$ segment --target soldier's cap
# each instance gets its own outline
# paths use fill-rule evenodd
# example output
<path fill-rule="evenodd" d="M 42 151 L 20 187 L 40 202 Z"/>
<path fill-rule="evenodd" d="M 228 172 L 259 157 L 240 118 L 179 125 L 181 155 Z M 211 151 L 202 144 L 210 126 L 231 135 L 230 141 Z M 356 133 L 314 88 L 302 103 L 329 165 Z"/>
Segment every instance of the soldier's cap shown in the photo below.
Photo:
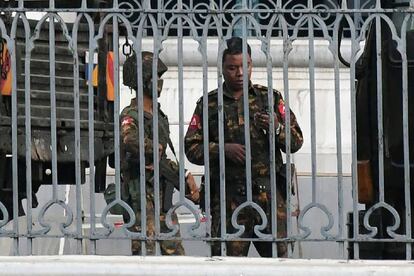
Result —
<path fill-rule="evenodd" d="M 134 89 L 138 88 L 137 87 L 137 59 L 135 53 L 128 57 L 125 61 L 123 67 L 123 84 Z M 146 51 L 142 51 L 142 76 L 144 84 L 148 81 L 152 79 L 152 71 L 153 53 Z M 157 73 L 160 78 L 168 69 L 164 62 L 158 57 Z"/>

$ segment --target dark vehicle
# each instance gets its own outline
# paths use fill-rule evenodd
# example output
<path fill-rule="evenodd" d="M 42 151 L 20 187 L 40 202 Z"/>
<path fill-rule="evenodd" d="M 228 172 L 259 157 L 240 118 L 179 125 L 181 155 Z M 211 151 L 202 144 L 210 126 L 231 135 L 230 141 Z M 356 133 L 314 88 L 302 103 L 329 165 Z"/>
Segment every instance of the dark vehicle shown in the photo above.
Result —
<path fill-rule="evenodd" d="M 402 57 L 397 48 L 397 43 L 392 38 L 392 33 L 387 23 L 381 19 L 381 56 L 382 78 L 377 80 L 377 36 L 375 19 L 369 29 L 364 51 L 357 64 L 357 112 L 356 116 L 357 124 L 357 147 L 359 194 L 359 202 L 366 204 L 366 211 L 360 212 L 359 223 L 360 233 L 365 234 L 369 233 L 363 225 L 363 218 L 368 210 L 377 203 L 381 202 L 380 195 L 381 170 L 379 166 L 382 157 L 384 162 L 383 178 L 384 182 L 384 201 L 397 211 L 401 221 L 399 226 L 394 232 L 399 235 L 413 235 L 406 232 L 406 212 L 410 207 L 413 213 L 413 205 L 414 193 L 412 188 L 408 192 L 404 187 L 405 180 L 404 175 L 403 101 L 403 68 Z M 392 239 L 386 228 L 396 225 L 397 221 L 388 208 L 383 205 L 372 213 L 369 219 L 370 226 L 378 227 L 377 242 L 366 242 L 360 243 L 360 259 L 406 259 L 406 247 L 404 242 L 381 242 L 380 239 Z M 407 24 L 406 43 L 408 66 L 408 113 L 410 182 L 412 187 L 414 181 L 414 175 L 413 171 L 414 163 L 414 97 L 414 19 L 412 15 Z M 383 103 L 382 107 L 383 117 L 381 124 L 383 128 L 383 135 L 379 138 L 378 125 L 378 120 L 380 112 L 377 105 L 377 93 L 378 84 L 382 84 L 382 93 Z M 403 9 L 411 4 L 409 0 L 382 1 L 382 8 L 398 8 Z M 388 15 L 394 24 L 399 37 L 403 20 L 407 14 L 395 12 Z M 379 139 L 383 139 L 384 154 L 379 158 Z M 411 200 L 411 205 L 407 209 L 405 197 L 409 193 Z M 352 213 L 350 219 L 349 237 L 353 237 L 352 230 Z M 353 258 L 352 242 L 350 252 L 350 258 Z"/>
<path fill-rule="evenodd" d="M 40 30 L 39 36 L 34 42 L 34 47 L 31 52 L 30 63 L 30 103 L 31 117 L 32 189 L 33 207 L 37 207 L 35 194 L 41 184 L 52 184 L 52 133 L 51 129 L 53 120 L 51 115 L 50 70 L 50 64 L 54 64 L 55 68 L 56 127 L 57 143 L 57 166 L 58 184 L 75 184 L 75 119 L 74 96 L 74 55 L 68 47 L 68 42 L 59 23 L 55 23 L 55 36 L 54 43 L 55 55 L 54 60 L 50 60 L 49 22 L 44 21 Z M 98 46 L 96 53 L 98 70 L 97 83 L 94 92 L 93 104 L 94 108 L 94 152 L 96 172 L 95 176 L 97 192 L 104 190 L 106 177 L 107 159 L 113 152 L 113 100 L 108 97 L 106 74 L 107 55 L 111 48 L 111 33 L 106 31 Z M 17 138 L 19 215 L 24 215 L 20 199 L 26 198 L 26 175 L 25 144 L 26 132 L 25 117 L 25 77 L 24 68 L 26 59 L 25 46 L 25 30 L 21 21 L 19 20 L 16 37 L 17 103 Z M 8 211 L 9 219 L 13 219 L 12 135 L 12 92 L 2 88 L 0 95 L 0 200 Z M 82 184 L 85 180 L 85 168 L 89 167 L 88 142 L 89 131 L 88 126 L 88 91 L 85 60 L 89 46 L 89 29 L 87 24 L 81 21 L 78 32 L 77 52 L 79 59 L 80 146 L 80 154 L 82 178 Z M 0 36 L 0 52 L 2 84 L 5 85 L 12 66 L 7 48 L 6 40 Z M 25 1 L 25 8 L 47 8 L 50 1 Z M 80 1 L 57 1 L 56 8 L 69 8 L 80 7 Z M 6 26 L 9 35 L 13 16 L 4 12 L 1 16 Z M 96 7 L 108 7 L 110 1 L 87 1 Z M 35 32 L 36 20 L 29 20 L 31 36 Z M 103 15 L 93 14 L 94 22 L 97 28 Z M 16 1 L 2 2 L 3 8 L 7 4 L 11 7 L 16 7 Z M 70 35 L 72 31 L 72 24 L 66 24 Z M 0 220 L 4 214 L 0 211 Z"/>

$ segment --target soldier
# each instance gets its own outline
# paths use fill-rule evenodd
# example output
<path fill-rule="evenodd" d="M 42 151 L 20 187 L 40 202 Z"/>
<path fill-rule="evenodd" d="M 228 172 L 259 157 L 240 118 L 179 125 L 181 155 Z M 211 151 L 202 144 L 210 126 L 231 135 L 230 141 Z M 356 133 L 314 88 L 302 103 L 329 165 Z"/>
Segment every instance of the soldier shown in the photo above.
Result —
<path fill-rule="evenodd" d="M 268 88 L 258 85 L 253 85 L 250 80 L 252 69 L 251 49 L 248 44 L 248 62 L 247 77 L 249 81 L 248 90 L 249 95 L 250 133 L 251 149 L 252 155 L 251 164 L 253 201 L 259 205 L 267 215 L 268 223 L 263 233 L 271 233 L 271 215 L 277 213 L 278 238 L 286 237 L 286 207 L 284 198 L 286 193 L 281 190 L 280 186 L 285 183 L 281 180 L 283 162 L 281 152 L 286 150 L 285 128 L 289 127 L 291 135 L 291 152 L 296 152 L 302 146 L 303 140 L 301 130 L 292 111 L 290 111 L 291 125 L 286 127 L 285 116 L 285 107 L 281 92 L 274 90 L 274 115 L 276 142 L 276 171 L 278 175 L 277 210 L 271 210 L 270 193 L 270 165 L 269 132 L 270 116 L 268 112 Z M 246 200 L 245 144 L 243 102 L 243 66 L 242 39 L 237 36 L 227 40 L 227 48 L 223 54 L 223 74 L 224 80 L 223 91 L 224 137 L 226 193 L 226 227 L 228 233 L 236 232 L 230 220 L 234 210 Z M 212 223 L 212 237 L 220 237 L 220 212 L 219 149 L 218 116 L 218 89 L 209 92 L 208 99 L 209 144 Z M 203 144 L 203 102 L 201 97 L 197 104 L 185 137 L 185 143 L 186 155 L 190 162 L 200 165 L 204 165 Z M 241 238 L 255 238 L 254 225 L 262 224 L 260 216 L 253 208 L 243 208 L 238 216 L 238 224 L 247 226 Z M 226 243 L 228 256 L 247 256 L 250 242 L 233 241 Z M 271 242 L 253 242 L 262 257 L 272 257 Z M 278 257 L 285 257 L 287 253 L 287 244 L 278 242 Z M 212 255 L 220 255 L 220 242 L 212 242 Z"/>
<path fill-rule="evenodd" d="M 120 119 L 121 125 L 121 171 L 123 182 L 123 198 L 130 204 L 136 215 L 136 222 L 130 231 L 141 232 L 139 162 L 138 110 L 136 98 L 132 98 L 130 105 L 122 111 Z M 149 52 L 142 52 L 143 88 L 144 135 L 146 191 L 146 209 L 147 237 L 152 238 L 156 235 L 154 206 L 155 202 L 154 194 L 153 135 L 153 123 L 152 72 L 153 54 Z M 175 154 L 169 135 L 170 134 L 168 118 L 162 111 L 158 103 L 159 125 L 159 140 L 160 194 L 161 209 L 160 213 L 161 232 L 170 232 L 165 223 L 166 213 L 172 205 L 172 195 L 174 187 L 178 188 L 179 166 L 177 162 L 167 159 L 166 154 L 167 144 Z M 135 53 L 125 61 L 123 69 L 123 84 L 137 91 L 137 67 Z M 162 255 L 184 255 L 184 250 L 180 241 L 166 241 L 160 241 Z M 186 171 L 186 181 L 191 193 L 190 199 L 196 202 L 199 198 L 199 192 L 193 176 Z M 158 75 L 157 88 L 159 98 L 162 88 L 163 80 L 159 78 L 169 69 L 159 58 L 157 71 Z M 132 254 L 137 255 L 141 253 L 141 242 L 137 240 L 132 240 Z M 150 240 L 146 244 L 147 255 L 153 255 L 155 251 L 155 242 Z M 177 217 L 173 213 L 173 222 L 178 223 Z M 126 214 L 125 221 L 130 220 Z"/>

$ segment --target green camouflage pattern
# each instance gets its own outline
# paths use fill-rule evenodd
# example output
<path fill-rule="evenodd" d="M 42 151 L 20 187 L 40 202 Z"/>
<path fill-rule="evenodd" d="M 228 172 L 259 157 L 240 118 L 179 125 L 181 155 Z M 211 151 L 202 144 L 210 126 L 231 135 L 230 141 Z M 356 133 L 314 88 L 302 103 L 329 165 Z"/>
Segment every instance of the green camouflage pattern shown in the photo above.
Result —
<path fill-rule="evenodd" d="M 146 236 L 148 239 L 146 242 L 146 255 L 150 256 L 156 254 L 155 250 L 156 246 L 155 240 L 157 232 L 155 228 L 155 217 L 154 192 L 152 188 L 147 186 L 146 199 Z M 171 240 L 161 240 L 160 243 L 161 255 L 186 255 L 183 247 L 181 241 Z M 142 255 L 142 247 L 141 249 L 142 242 L 139 240 L 131 240 L 131 250 L 133 255 Z M 139 209 L 135 214 L 136 216 L 136 223 L 128 230 L 135 232 L 142 232 L 141 223 L 141 213 Z M 167 227 L 165 213 L 161 213 L 160 218 L 160 233 L 167 233 L 172 231 Z M 175 212 L 172 216 L 172 220 L 173 224 L 178 224 L 178 220 Z M 176 236 L 179 237 L 179 232 Z"/>
<path fill-rule="evenodd" d="M 270 152 L 268 132 L 258 127 L 254 120 L 254 113 L 268 111 L 268 88 L 260 85 L 253 85 L 249 83 L 249 106 L 251 154 L 251 167 L 253 187 L 253 197 L 255 202 L 262 207 L 269 219 L 271 212 L 269 202 L 270 194 Z M 210 169 L 212 224 L 212 237 L 219 237 L 220 211 L 219 163 L 218 90 L 216 89 L 208 94 L 208 109 Z M 244 145 L 244 115 L 243 96 L 239 100 L 235 100 L 223 84 L 224 143 L 238 143 Z M 226 186 L 227 230 L 232 231 L 233 227 L 230 220 L 232 212 L 237 206 L 246 201 L 245 180 L 245 166 L 226 158 L 225 162 Z M 185 144 L 186 156 L 190 162 L 200 165 L 204 165 L 203 132 L 203 98 L 199 99 L 185 137 Z M 274 110 L 281 125 L 279 134 L 275 138 L 276 157 L 275 162 L 277 173 L 281 169 L 283 162 L 281 151 L 285 152 L 286 148 L 285 121 L 285 107 L 283 97 L 279 91 L 273 89 L 274 105 Z M 283 198 L 286 190 L 280 188 L 285 183 L 278 183 L 277 196 L 278 207 L 277 212 L 277 236 L 281 238 L 286 237 L 286 206 Z M 253 237 L 253 226 L 261 223 L 260 215 L 250 207 L 240 213 L 238 218 L 240 223 L 247 226 L 243 237 Z M 303 143 L 302 132 L 298 124 L 294 113 L 290 110 L 291 153 L 299 150 Z M 228 256 L 246 256 L 248 247 L 245 242 L 230 242 L 226 252 Z M 261 256 L 271 256 L 271 244 L 267 243 L 263 246 L 258 243 Z M 286 247 L 285 243 L 278 243 L 278 256 L 286 256 Z M 220 256 L 219 243 L 213 243 L 212 253 Z M 270 220 L 266 231 L 271 234 Z M 258 191 L 259 186 L 263 187 Z"/>
<path fill-rule="evenodd" d="M 129 105 L 123 110 L 120 117 L 121 125 L 120 140 L 121 138 L 121 171 L 123 182 L 123 189 L 127 194 L 127 200 L 130 204 L 136 215 L 136 220 L 135 225 L 129 230 L 134 231 L 140 231 L 141 227 L 140 197 L 139 162 L 138 115 L 136 100 L 134 98 Z M 146 205 L 147 221 L 147 237 L 151 238 L 156 237 L 155 220 L 155 210 L 153 170 L 149 168 L 153 165 L 153 115 L 144 111 L 144 148 L 145 164 L 147 168 L 145 173 L 146 179 L 146 197 L 147 201 Z M 166 159 L 177 172 L 179 167 L 174 161 L 166 158 L 166 150 L 168 142 L 169 133 L 169 124 L 167 116 L 161 110 L 158 105 L 159 119 L 159 143 L 161 150 L 160 155 L 160 159 Z M 160 242 L 162 254 L 171 255 L 184 255 L 184 250 L 180 241 L 165 240 Z M 161 205 L 160 216 L 161 232 L 170 232 L 165 223 L 165 213 Z M 149 239 L 146 243 L 146 251 L 147 255 L 155 254 L 155 242 Z M 141 241 L 134 240 L 132 243 L 132 253 L 135 255 L 141 254 Z M 160 179 L 160 205 L 163 201 L 163 183 Z M 173 215 L 173 220 L 177 222 L 177 218 Z"/>
<path fill-rule="evenodd" d="M 237 224 L 246 226 L 246 229 L 240 237 L 243 238 L 258 238 L 254 232 L 254 225 L 262 225 L 262 219 L 258 212 L 254 209 L 249 207 L 241 210 L 237 218 Z M 268 222 L 265 229 L 260 232 L 265 234 L 271 234 L 272 213 L 271 210 L 271 192 L 253 193 L 253 201 L 257 203 L 264 211 Z M 273 212 L 276 217 L 274 218 L 277 223 L 277 238 L 282 238 L 286 237 L 287 230 L 286 219 L 286 205 L 279 191 L 277 191 L 277 213 Z M 236 231 L 231 222 L 231 217 L 236 208 L 241 204 L 246 201 L 246 197 L 235 195 L 226 198 L 226 226 L 228 234 Z M 212 201 L 211 213 L 213 218 L 212 223 L 212 237 L 219 237 L 221 232 L 220 222 L 221 224 L 220 215 L 220 195 L 214 194 Z M 244 241 L 231 241 L 226 242 L 227 256 L 247 256 L 249 250 L 250 242 Z M 253 243 L 262 257 L 272 257 L 272 244 L 268 242 L 256 241 Z M 287 242 L 277 242 L 277 249 L 278 257 L 287 257 Z M 212 243 L 212 256 L 221 256 L 221 243 L 216 241 Z"/>

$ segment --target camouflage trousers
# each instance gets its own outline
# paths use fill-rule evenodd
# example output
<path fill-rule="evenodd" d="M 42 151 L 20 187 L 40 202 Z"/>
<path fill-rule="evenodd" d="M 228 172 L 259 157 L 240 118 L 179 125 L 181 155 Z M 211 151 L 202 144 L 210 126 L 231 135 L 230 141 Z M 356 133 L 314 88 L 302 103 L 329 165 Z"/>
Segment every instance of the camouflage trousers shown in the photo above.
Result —
<path fill-rule="evenodd" d="M 254 231 L 254 226 L 263 224 L 260 214 L 253 207 L 246 207 L 239 212 L 237 219 L 237 224 L 245 226 L 245 231 L 241 234 L 240 238 L 258 238 Z M 272 234 L 271 227 L 272 222 L 271 197 L 271 192 L 261 192 L 257 194 L 253 194 L 253 201 L 261 207 L 265 213 L 268 221 L 265 229 L 261 231 L 263 234 Z M 226 223 L 227 233 L 233 233 L 237 231 L 232 224 L 231 219 L 233 213 L 239 205 L 246 201 L 246 196 L 234 195 L 226 195 Z M 277 237 L 282 238 L 286 237 L 286 205 L 284 200 L 278 190 L 277 195 L 277 212 L 273 212 L 277 219 Z M 220 237 L 221 231 L 220 225 L 221 221 L 220 214 L 220 194 L 214 194 L 212 200 L 212 206 L 211 210 L 212 216 L 212 237 Z M 226 244 L 227 251 L 226 252 L 227 256 L 247 256 L 250 245 L 250 241 L 228 241 Z M 272 242 L 255 241 L 253 243 L 261 257 L 272 257 Z M 287 242 L 278 242 L 277 247 L 278 257 L 287 257 Z M 212 242 L 212 252 L 213 256 L 221 256 L 221 242 Z"/>
<path fill-rule="evenodd" d="M 145 242 L 146 246 L 146 255 L 156 255 L 156 244 L 155 240 L 150 240 L 156 238 L 155 219 L 154 196 L 147 193 L 146 214 L 146 235 L 149 240 Z M 173 240 L 163 240 L 159 242 L 162 255 L 185 255 L 184 249 L 181 241 Z M 132 240 L 131 248 L 132 252 L 132 255 L 142 255 L 141 240 Z M 165 214 L 161 212 L 160 217 L 160 229 L 161 233 L 167 233 L 173 231 L 167 227 Z M 141 232 L 141 213 L 139 210 L 136 214 L 136 221 L 134 225 L 129 230 L 133 232 Z M 178 225 L 178 220 L 175 212 L 172 216 L 173 223 Z M 180 235 L 178 231 L 178 236 Z"/>

